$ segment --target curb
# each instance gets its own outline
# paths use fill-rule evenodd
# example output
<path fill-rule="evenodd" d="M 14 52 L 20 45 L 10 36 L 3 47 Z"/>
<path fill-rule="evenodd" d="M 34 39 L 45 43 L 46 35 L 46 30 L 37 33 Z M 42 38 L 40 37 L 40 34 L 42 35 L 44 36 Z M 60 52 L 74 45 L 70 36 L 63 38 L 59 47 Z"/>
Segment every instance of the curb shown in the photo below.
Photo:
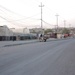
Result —
<path fill-rule="evenodd" d="M 35 41 L 27 41 L 29 42 L 25 41 L 25 43 L 18 43 L 10 44 L 2 46 L 3 47 L 7 47 L 20 45 L 29 44 L 39 42 L 38 40 L 33 40 Z"/>

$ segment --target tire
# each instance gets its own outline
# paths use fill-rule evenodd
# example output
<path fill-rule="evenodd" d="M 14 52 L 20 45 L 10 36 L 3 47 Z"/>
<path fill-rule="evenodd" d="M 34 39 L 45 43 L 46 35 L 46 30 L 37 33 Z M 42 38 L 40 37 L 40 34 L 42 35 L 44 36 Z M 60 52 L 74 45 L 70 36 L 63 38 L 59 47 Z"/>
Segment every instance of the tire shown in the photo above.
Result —
<path fill-rule="evenodd" d="M 44 42 L 46 42 L 46 39 L 44 39 Z"/>

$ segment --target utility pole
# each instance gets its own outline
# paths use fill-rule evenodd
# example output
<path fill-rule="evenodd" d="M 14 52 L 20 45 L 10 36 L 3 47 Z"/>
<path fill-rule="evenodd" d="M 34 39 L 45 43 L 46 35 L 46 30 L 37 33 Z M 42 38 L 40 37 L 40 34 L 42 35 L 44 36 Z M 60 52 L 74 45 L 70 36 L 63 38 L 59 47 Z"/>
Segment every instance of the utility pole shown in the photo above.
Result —
<path fill-rule="evenodd" d="M 71 29 L 72 31 L 71 24 L 69 24 L 69 25 L 69 29 L 70 33 L 72 32 Z"/>
<path fill-rule="evenodd" d="M 38 6 L 41 7 L 41 30 L 43 28 L 42 19 L 42 7 L 44 7 L 44 4 L 43 6 L 41 1 L 41 5 Z"/>
<path fill-rule="evenodd" d="M 64 20 L 64 29 L 66 26 L 66 20 Z"/>
<path fill-rule="evenodd" d="M 71 28 L 71 24 L 69 24 L 69 28 Z"/>
<path fill-rule="evenodd" d="M 60 15 L 56 14 L 55 17 L 56 15 L 56 21 L 57 31 L 58 29 L 58 16 Z"/>

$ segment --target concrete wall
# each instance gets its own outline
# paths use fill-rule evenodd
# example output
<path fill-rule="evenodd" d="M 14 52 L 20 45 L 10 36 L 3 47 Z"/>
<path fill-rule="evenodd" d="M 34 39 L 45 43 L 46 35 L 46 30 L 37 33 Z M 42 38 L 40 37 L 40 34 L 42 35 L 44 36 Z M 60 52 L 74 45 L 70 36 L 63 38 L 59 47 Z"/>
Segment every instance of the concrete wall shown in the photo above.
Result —
<path fill-rule="evenodd" d="M 3 25 L 5 26 L 0 26 L 0 36 L 13 36 L 13 33 L 7 26 Z"/>
<path fill-rule="evenodd" d="M 30 30 L 26 28 L 16 29 L 15 28 L 9 29 L 5 24 L 4 26 L 0 26 L 0 41 L 10 40 L 14 40 L 12 41 L 17 40 L 21 40 L 34 39 L 37 37 L 33 35 L 28 31 Z"/>

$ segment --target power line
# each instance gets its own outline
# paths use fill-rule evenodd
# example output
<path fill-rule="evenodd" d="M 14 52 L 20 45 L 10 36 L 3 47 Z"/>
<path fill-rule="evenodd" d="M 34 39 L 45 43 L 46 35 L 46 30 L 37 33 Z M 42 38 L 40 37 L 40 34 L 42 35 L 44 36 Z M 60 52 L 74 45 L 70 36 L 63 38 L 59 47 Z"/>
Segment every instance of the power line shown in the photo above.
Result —
<path fill-rule="evenodd" d="M 51 9 L 46 6 L 46 7 L 49 11 L 50 15 L 51 14 L 51 10 L 55 15 L 57 12 Z M 64 16 L 63 18 L 60 14 L 60 16 L 64 21 Z"/>
<path fill-rule="evenodd" d="M 51 11 L 56 14 L 56 12 L 51 9 L 47 7 L 46 7 L 49 11 L 51 14 Z"/>
<path fill-rule="evenodd" d="M 37 14 L 26 18 L 16 19 L 18 20 L 8 20 L 11 21 L 20 21 L 28 19 L 39 20 L 41 19 L 36 19 L 31 17 L 33 17 L 39 15 Z M 3 22 L 4 22 L 4 21 L 3 20 Z"/>
<path fill-rule="evenodd" d="M 56 26 L 54 25 L 53 25 L 43 20 L 43 22 L 50 26 Z"/>
<path fill-rule="evenodd" d="M 1 5 L 0 6 L 1 8 L 9 12 L 10 13 L 18 15 L 23 17 L 25 17 L 17 20 L 13 20 L 15 21 L 27 19 L 31 18 L 38 15 L 39 14 L 41 13 L 36 14 L 29 17 L 26 17 L 14 12 L 8 9 Z M 0 9 L 0 10 L 6 14 L 6 12 Z"/>
<path fill-rule="evenodd" d="M 34 15 L 29 17 L 16 20 L 10 20 L 13 21 L 18 21 L 22 20 L 29 19 L 33 17 L 39 15 L 37 14 Z M 4 7 L 2 8 L 8 11 L 8 9 L 7 9 Z M 0 10 L 6 14 L 6 12 L 0 9 Z M 0 17 L 5 20 L 7 19 L 2 17 Z M 36 19 L 34 20 L 38 20 L 40 19 Z M 8 23 L 10 21 L 9 19 Z M 9 16 L 10 16 L 10 15 L 9 14 Z"/>
<path fill-rule="evenodd" d="M 15 26 L 25 27 L 24 24 L 25 26 L 25 21 L 23 25 L 23 23 L 24 22 L 15 24 L 16 22 L 15 23 L 11 21 L 10 21 L 7 19 L 1 16 L 0 17 L 1 18 L 10 23 L 14 25 Z"/>
<path fill-rule="evenodd" d="M 11 13 L 16 14 L 16 15 L 24 17 L 24 16 L 21 15 L 10 10 L 1 5 L 0 6 L 0 7 Z"/>

